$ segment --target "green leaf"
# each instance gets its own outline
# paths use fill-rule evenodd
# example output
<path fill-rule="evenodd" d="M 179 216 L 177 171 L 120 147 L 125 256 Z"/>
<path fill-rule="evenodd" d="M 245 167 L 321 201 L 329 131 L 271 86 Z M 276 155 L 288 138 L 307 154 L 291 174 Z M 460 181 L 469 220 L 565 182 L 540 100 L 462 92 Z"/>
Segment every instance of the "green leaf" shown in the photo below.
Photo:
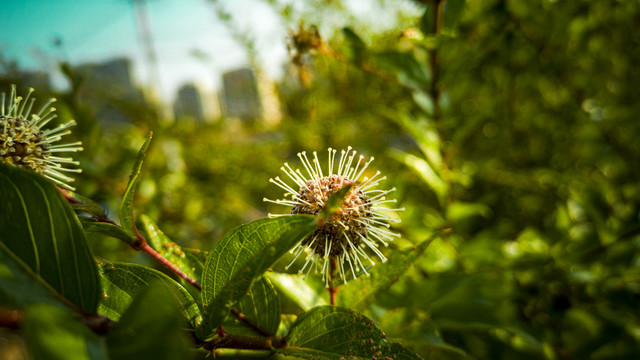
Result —
<path fill-rule="evenodd" d="M 151 218 L 144 214 L 140 217 L 144 226 L 148 242 L 158 253 L 197 282 L 201 284 L 201 278 L 206 260 L 207 252 L 196 249 L 182 248 L 167 237 L 158 227 Z M 201 310 L 203 309 L 200 290 L 180 277 L 180 282 L 196 301 Z"/>
<path fill-rule="evenodd" d="M 428 71 L 425 66 L 419 61 L 415 57 L 411 52 L 403 52 L 391 50 L 376 53 L 372 57 L 372 61 L 376 66 L 384 71 L 393 75 L 398 81 L 402 85 L 411 89 L 419 89 L 424 90 L 429 88 L 430 78 Z"/>
<path fill-rule="evenodd" d="M 133 299 L 137 297 L 141 292 L 153 283 L 160 282 L 171 288 L 175 289 L 176 295 L 181 306 L 181 310 L 183 315 L 194 328 L 201 321 L 201 317 L 199 309 L 193 298 L 186 289 L 166 275 L 154 269 L 135 264 L 117 263 L 107 263 L 100 266 L 104 294 L 99 306 L 99 313 L 117 321 L 129 307 Z"/>
<path fill-rule="evenodd" d="M 444 28 L 450 31 L 455 29 L 458 24 L 464 8 L 465 0 L 448 0 L 444 2 L 443 9 L 442 19 Z"/>
<path fill-rule="evenodd" d="M 172 293 L 171 289 L 160 283 L 154 283 L 136 296 L 127 310 L 122 316 L 119 322 L 107 335 L 107 344 L 109 352 L 109 358 L 113 360 L 122 360 L 153 359 L 158 360 L 185 359 L 188 351 L 187 342 L 185 336 L 183 318 L 177 310 L 181 307 L 176 298 L 176 294 Z"/>
<path fill-rule="evenodd" d="M 143 214 L 141 220 L 144 226 L 147 236 L 147 240 L 150 244 L 157 252 L 190 277 L 200 282 L 206 256 L 201 256 L 205 253 L 194 249 L 189 251 L 185 251 L 178 245 L 167 237 L 158 227 L 151 218 Z"/>
<path fill-rule="evenodd" d="M 387 111 L 387 117 L 393 121 L 397 122 L 406 131 L 410 134 L 424 155 L 429 164 L 435 169 L 441 169 L 443 166 L 442 154 L 440 148 L 441 144 L 440 137 L 433 123 L 422 117 L 417 118 L 407 114 L 400 114 L 396 111 Z"/>
<path fill-rule="evenodd" d="M 101 359 L 108 359 L 105 346 L 99 336 L 94 333 L 86 326 L 78 321 L 69 313 L 56 307 L 45 304 L 36 304 L 26 308 L 23 326 L 23 331 L 28 349 L 34 360 Z"/>
<path fill-rule="evenodd" d="M 454 275 L 446 275 L 436 278 L 427 280 L 423 282 L 419 292 L 420 295 L 415 298 L 417 303 L 420 297 L 419 303 L 423 309 L 428 310 L 433 303 L 445 297 L 450 293 L 466 283 L 476 278 L 479 274 L 456 274 Z"/>
<path fill-rule="evenodd" d="M 39 275 L 32 271 L 30 267 L 22 261 L 0 241 L 0 305 L 12 308 L 22 308 L 31 304 L 44 303 L 54 305 L 61 309 L 72 311 L 64 298 Z"/>
<path fill-rule="evenodd" d="M 38 279 L 84 312 L 95 314 L 100 295 L 99 279 L 96 265 L 87 243 L 85 234 L 74 212 L 55 186 L 39 175 L 10 165 L 0 164 L 0 230 L 0 234 L 12 234 L 0 238 L 6 256 L 11 257 Z"/>
<path fill-rule="evenodd" d="M 204 322 L 197 332 L 198 337 L 205 338 L 220 324 L 228 314 L 231 307 L 247 293 L 254 279 L 261 276 L 277 260 L 293 246 L 311 233 L 316 227 L 316 217 L 301 215 L 280 217 L 271 219 L 262 219 L 237 227 L 225 235 L 214 247 L 210 252 L 206 262 L 202 280 L 202 294 L 203 304 L 207 309 Z"/>
<path fill-rule="evenodd" d="M 349 45 L 350 54 L 349 55 L 349 59 L 356 65 L 361 65 L 365 60 L 367 55 L 367 51 L 366 44 L 362 40 L 351 28 L 346 27 L 342 29 L 342 32 Z"/>
<path fill-rule="evenodd" d="M 86 233 L 91 234 L 100 234 L 112 237 L 118 239 L 122 240 L 128 244 L 133 245 L 137 243 L 137 239 L 132 235 L 128 234 L 122 227 L 110 223 L 102 222 L 97 222 L 93 219 L 88 218 L 81 216 L 79 218 L 82 225 Z"/>
<path fill-rule="evenodd" d="M 77 193 L 67 190 L 62 190 L 70 199 L 69 203 L 74 210 L 79 211 L 83 211 L 88 213 L 97 219 L 102 220 L 108 219 L 108 217 L 101 206 L 97 203 L 90 199 Z"/>
<path fill-rule="evenodd" d="M 318 291 L 310 286 L 308 282 L 304 280 L 304 275 L 300 274 L 288 274 L 272 272 L 267 272 L 265 275 L 275 286 L 279 294 L 287 297 L 296 303 L 301 310 L 306 311 L 316 306 L 327 305 L 326 300 L 321 296 L 327 293 L 323 283 L 321 286 L 321 291 Z"/>
<path fill-rule="evenodd" d="M 443 203 L 448 191 L 447 185 L 438 174 L 436 170 L 426 161 L 423 159 L 407 153 L 397 150 L 392 150 L 392 156 L 416 172 L 430 187 L 434 191 L 441 203 Z"/>
<path fill-rule="evenodd" d="M 120 222 L 123 229 L 131 235 L 135 235 L 135 226 L 133 214 L 133 203 L 135 190 L 143 162 L 149 147 L 152 136 L 151 132 L 147 139 L 140 149 L 132 170 L 129 181 L 121 202 L 120 209 Z"/>
<path fill-rule="evenodd" d="M 420 310 L 415 308 L 397 308 L 387 312 L 380 321 L 380 326 L 384 328 L 389 338 L 401 338 L 405 344 L 408 344 L 426 358 L 440 359 L 443 358 L 461 358 L 465 356 L 465 352 L 458 348 L 448 344 L 442 339 L 435 323 L 426 312 Z"/>
<path fill-rule="evenodd" d="M 395 252 L 391 255 L 386 263 L 378 264 L 369 270 L 370 276 L 361 276 L 340 288 L 337 294 L 338 298 L 338 303 L 356 309 L 364 309 L 373 301 L 376 294 L 387 289 L 393 285 L 425 251 L 432 242 L 441 234 L 436 232 L 430 239 L 424 241 L 409 251 L 404 253 Z"/>
<path fill-rule="evenodd" d="M 436 24 L 435 20 L 437 15 L 437 7 L 436 2 L 430 2 L 425 5 L 425 10 L 420 20 L 420 25 L 419 23 L 420 28 L 424 35 L 432 35 L 436 33 Z"/>
<path fill-rule="evenodd" d="M 267 278 L 261 277 L 254 282 L 249 291 L 234 307 L 239 311 L 251 322 L 270 334 L 276 334 L 280 323 L 281 313 L 281 308 L 279 298 L 273 285 Z M 242 335 L 255 336 L 263 335 L 234 316 L 229 316 L 223 323 L 223 328 L 229 333 Z"/>
<path fill-rule="evenodd" d="M 275 350 L 279 353 L 309 359 L 315 359 L 319 357 L 329 359 L 349 358 L 354 359 L 388 358 L 401 359 L 421 359 L 418 355 L 406 349 L 400 345 L 386 340 L 386 335 L 376 326 L 374 322 L 363 315 L 344 308 L 333 306 L 325 306 L 315 308 L 299 317 L 293 325 L 287 339 L 287 347 Z"/>

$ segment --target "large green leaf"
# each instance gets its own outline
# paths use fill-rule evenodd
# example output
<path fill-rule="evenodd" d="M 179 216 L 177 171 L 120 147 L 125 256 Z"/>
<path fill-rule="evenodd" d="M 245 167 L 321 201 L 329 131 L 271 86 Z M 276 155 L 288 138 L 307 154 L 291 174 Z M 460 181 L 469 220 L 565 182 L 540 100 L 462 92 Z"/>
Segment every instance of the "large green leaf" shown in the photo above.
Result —
<path fill-rule="evenodd" d="M 23 329 L 27 347 L 33 359 L 40 360 L 95 359 L 108 359 L 103 341 L 85 325 L 79 322 L 69 313 L 56 307 L 45 304 L 37 304 L 26 308 Z"/>
<path fill-rule="evenodd" d="M 346 27 L 342 29 L 342 32 L 349 45 L 348 52 L 348 57 L 355 65 L 359 65 L 363 63 L 367 56 L 367 49 L 366 45 L 363 41 L 351 28 Z"/>
<path fill-rule="evenodd" d="M 202 294 L 203 304 L 207 308 L 204 322 L 197 333 L 200 338 L 205 338 L 210 335 L 215 328 L 220 325 L 228 314 L 231 307 L 247 293 L 254 279 L 260 277 L 279 258 L 298 242 L 311 233 L 316 227 L 315 217 L 303 215 L 297 215 L 267 219 L 262 219 L 237 227 L 225 235 L 214 247 L 209 253 L 202 278 Z"/>
<path fill-rule="evenodd" d="M 464 9 L 465 4 L 466 0 L 447 0 L 444 4 L 442 17 L 444 28 L 449 31 L 454 30 L 459 22 L 461 16 Z"/>
<path fill-rule="evenodd" d="M 128 184 L 122 199 L 119 212 L 121 225 L 124 230 L 131 235 L 136 234 L 133 213 L 133 203 L 135 190 L 145 156 L 148 150 L 152 136 L 151 132 L 147 139 L 140 149 L 133 167 Z"/>
<path fill-rule="evenodd" d="M 272 335 L 277 332 L 281 316 L 281 310 L 279 298 L 273 285 L 267 278 L 261 277 L 254 282 L 249 291 L 235 306 L 251 323 L 256 325 L 261 329 Z M 228 333 L 253 336 L 265 335 L 257 331 L 236 317 L 229 316 L 223 323 L 223 327 Z"/>
<path fill-rule="evenodd" d="M 284 354 L 309 359 L 323 358 L 328 359 L 342 359 L 346 358 L 355 359 L 387 358 L 400 359 L 421 359 L 418 355 L 406 349 L 400 345 L 386 340 L 386 335 L 376 326 L 374 322 L 363 315 L 341 307 L 331 306 L 324 306 L 315 308 L 299 317 L 293 325 L 287 339 L 287 347 L 275 351 Z"/>
<path fill-rule="evenodd" d="M 338 294 L 338 303 L 356 309 L 363 309 L 373 301 L 376 294 L 387 289 L 397 281 L 408 269 L 425 251 L 430 244 L 439 234 L 439 233 L 429 239 L 424 241 L 409 251 L 402 253 L 396 252 L 389 256 L 389 260 L 385 263 L 374 266 L 369 272 L 370 276 L 361 276 L 339 289 Z"/>
<path fill-rule="evenodd" d="M 54 305 L 61 309 L 71 310 L 66 300 L 39 275 L 32 271 L 32 269 L 7 248 L 5 244 L 0 241 L 0 306 L 5 306 L 13 308 L 22 308 L 31 304 L 44 303 Z"/>
<path fill-rule="evenodd" d="M 176 299 L 170 288 L 161 283 L 154 283 L 136 296 L 128 309 L 122 316 L 119 323 L 107 334 L 107 344 L 110 360 L 130 360 L 146 359 L 163 360 L 184 359 L 189 351 L 182 317 L 178 310 L 181 306 Z"/>
<path fill-rule="evenodd" d="M 86 236 L 74 212 L 55 186 L 37 174 L 0 163 L 0 239 L 6 255 L 18 262 L 34 276 L 37 276 L 37 281 L 45 284 L 84 312 L 95 313 L 100 295 L 99 279 L 96 265 L 86 241 Z"/>
<path fill-rule="evenodd" d="M 134 298 L 151 284 L 159 281 L 169 287 L 174 288 L 179 302 L 181 306 L 182 313 L 194 328 L 200 322 L 201 315 L 198 307 L 193 298 L 186 289 L 166 275 L 154 269 L 135 264 L 119 263 L 108 263 L 100 265 L 104 294 L 99 306 L 100 313 L 112 319 L 117 321 L 128 308 Z"/>
<path fill-rule="evenodd" d="M 205 252 L 191 250 L 185 251 L 178 245 L 172 241 L 163 233 L 149 216 L 143 214 L 140 218 L 144 226 L 147 235 L 147 239 L 150 244 L 157 252 L 190 277 L 200 282 L 206 255 L 202 256 Z"/>

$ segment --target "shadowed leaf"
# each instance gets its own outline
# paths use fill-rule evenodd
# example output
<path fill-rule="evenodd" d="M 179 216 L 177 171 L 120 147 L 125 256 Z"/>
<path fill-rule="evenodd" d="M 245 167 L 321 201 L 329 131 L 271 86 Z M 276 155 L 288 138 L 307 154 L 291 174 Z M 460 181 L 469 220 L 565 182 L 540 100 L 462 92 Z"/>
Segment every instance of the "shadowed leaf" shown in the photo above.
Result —
<path fill-rule="evenodd" d="M 13 262 L 19 263 L 21 268 L 35 281 L 45 285 L 85 312 L 96 313 L 100 290 L 97 268 L 86 241 L 86 236 L 74 212 L 55 186 L 37 174 L 11 166 L 0 164 L 0 229 L 0 241 L 3 245 L 4 256 L 12 258 Z M 12 271 L 18 270 L 13 266 Z M 6 287 L 0 284 L 0 288 Z"/>
<path fill-rule="evenodd" d="M 71 314 L 53 306 L 42 304 L 37 304 L 27 308 L 25 312 L 25 320 L 23 326 L 26 342 L 30 353 L 35 360 L 42 360 L 91 359 L 95 360 L 102 359 L 109 359 L 103 341 L 85 325 L 79 322 Z"/>
<path fill-rule="evenodd" d="M 176 295 L 181 306 L 182 312 L 184 316 L 194 328 L 200 321 L 200 311 L 195 301 L 186 289 L 166 275 L 156 270 L 136 264 L 116 263 L 108 263 L 100 265 L 100 273 L 102 276 L 103 288 L 104 294 L 99 306 L 100 314 L 104 315 L 114 320 L 118 320 L 129 307 L 133 299 L 135 298 L 152 283 L 158 282 L 175 289 Z"/>

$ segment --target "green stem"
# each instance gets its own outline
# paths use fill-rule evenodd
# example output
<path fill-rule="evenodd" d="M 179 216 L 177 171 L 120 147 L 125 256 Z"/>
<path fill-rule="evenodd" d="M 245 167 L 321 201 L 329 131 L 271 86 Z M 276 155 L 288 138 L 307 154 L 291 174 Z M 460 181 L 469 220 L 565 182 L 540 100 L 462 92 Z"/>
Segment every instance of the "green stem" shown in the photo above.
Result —
<path fill-rule="evenodd" d="M 336 305 L 336 296 L 338 289 L 339 285 L 334 287 L 334 280 L 337 274 L 337 264 L 335 258 L 331 257 L 330 260 L 330 265 L 329 282 L 328 280 L 329 285 L 328 289 L 330 296 L 330 304 L 334 306 Z"/>

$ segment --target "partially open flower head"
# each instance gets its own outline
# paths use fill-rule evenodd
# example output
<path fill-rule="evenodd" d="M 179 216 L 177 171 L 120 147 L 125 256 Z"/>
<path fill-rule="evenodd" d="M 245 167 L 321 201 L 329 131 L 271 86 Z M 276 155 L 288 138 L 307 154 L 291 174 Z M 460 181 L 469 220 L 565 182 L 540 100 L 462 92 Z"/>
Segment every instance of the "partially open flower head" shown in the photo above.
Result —
<path fill-rule="evenodd" d="M 292 206 L 291 214 L 269 214 L 270 217 L 304 214 L 317 215 L 323 211 L 330 196 L 347 186 L 351 186 L 341 207 L 321 224 L 316 231 L 296 245 L 292 250 L 296 256 L 287 269 L 297 260 L 302 253 L 306 253 L 306 261 L 299 273 L 309 273 L 313 267 L 322 273 L 324 282 L 328 287 L 333 262 L 336 266 L 338 275 L 346 283 L 349 271 L 354 279 L 361 272 L 368 275 L 367 268 L 374 265 L 373 253 L 384 263 L 387 259 L 379 249 L 380 245 L 386 246 L 399 235 L 389 230 L 389 222 L 400 222 L 389 217 L 386 213 L 403 210 L 388 208 L 383 205 L 396 200 L 387 200 L 385 196 L 396 189 L 384 190 L 376 189 L 377 185 L 387 177 L 381 177 L 379 171 L 370 177 L 365 176 L 374 157 L 365 162 L 363 155 L 356 157 L 357 152 L 350 147 L 346 151 L 342 149 L 340 159 L 336 162 L 336 149 L 328 148 L 328 166 L 326 176 L 321 166 L 316 152 L 313 153 L 313 158 L 310 162 L 305 152 L 297 153 L 305 169 L 305 173 L 297 169 L 293 169 L 286 162 L 281 169 L 295 185 L 290 185 L 278 177 L 269 180 L 285 191 L 284 198 L 277 200 L 263 199 L 272 203 Z"/>
<path fill-rule="evenodd" d="M 16 88 L 14 84 L 8 102 L 3 92 L 0 107 L 0 162 L 6 163 L 31 170 L 46 177 L 63 189 L 76 190 L 67 183 L 75 180 L 64 173 L 80 173 L 81 169 L 65 168 L 66 165 L 78 165 L 79 163 L 71 158 L 55 156 L 55 154 L 63 152 L 75 152 L 83 150 L 81 142 L 62 144 L 54 144 L 72 131 L 67 129 L 77 124 L 72 120 L 51 129 L 44 129 L 44 126 L 56 117 L 55 108 L 50 106 L 57 100 L 52 97 L 37 113 L 33 108 L 36 99 L 30 97 L 34 90 L 32 87 L 24 99 L 16 94 Z"/>

